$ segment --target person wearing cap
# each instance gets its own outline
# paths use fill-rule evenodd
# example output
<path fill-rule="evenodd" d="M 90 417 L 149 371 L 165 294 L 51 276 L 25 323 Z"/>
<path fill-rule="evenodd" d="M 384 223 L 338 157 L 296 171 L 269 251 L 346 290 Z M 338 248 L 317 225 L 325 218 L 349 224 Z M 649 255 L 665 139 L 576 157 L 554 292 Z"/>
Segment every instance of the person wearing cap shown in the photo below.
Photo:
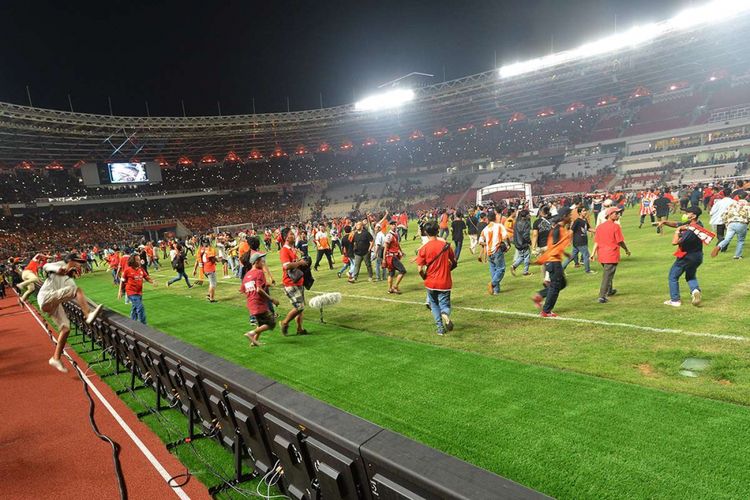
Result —
<path fill-rule="evenodd" d="M 570 258 L 565 250 L 572 240 L 572 233 L 566 227 L 570 222 L 572 212 L 569 207 L 562 207 L 555 218 L 555 222 L 550 231 L 546 245 L 547 250 L 540 256 L 537 262 L 545 265 L 545 273 L 549 273 L 549 278 L 545 282 L 546 286 L 532 297 L 532 301 L 539 310 L 542 317 L 558 317 L 553 311 L 560 293 L 566 286 L 566 280 L 562 264 L 563 256 Z"/>
<path fill-rule="evenodd" d="M 703 261 L 703 242 L 698 235 L 703 227 L 702 223 L 698 220 L 703 211 L 697 206 L 684 209 L 686 222 L 679 224 L 666 221 L 659 224 L 676 227 L 672 242 L 678 249 L 674 254 L 676 259 L 669 271 L 668 278 L 670 298 L 663 303 L 673 307 L 678 307 L 682 305 L 679 286 L 679 280 L 683 273 L 691 291 L 691 303 L 697 307 L 702 301 L 702 293 L 697 278 L 697 270 Z"/>
<path fill-rule="evenodd" d="M 606 221 L 606 212 L 608 208 L 612 207 L 614 203 L 610 197 L 604 200 L 602 205 L 602 209 L 599 213 L 596 219 L 596 226 L 600 225 Z"/>
<path fill-rule="evenodd" d="M 129 257 L 128 263 L 128 267 L 124 270 L 118 291 L 118 301 L 121 297 L 124 289 L 131 305 L 130 318 L 146 325 L 146 316 L 142 298 L 142 289 L 144 280 L 155 286 L 157 285 L 145 270 L 145 263 L 142 264 L 141 259 L 136 253 Z"/>
<path fill-rule="evenodd" d="M 42 311 L 52 318 L 58 329 L 59 334 L 56 347 L 53 355 L 49 360 L 49 364 L 64 374 L 68 371 L 62 363 L 61 358 L 70 329 L 70 322 L 63 307 L 63 303 L 75 300 L 82 311 L 86 324 L 92 324 L 103 306 L 98 304 L 92 311 L 89 306 L 89 302 L 84 293 L 77 285 L 74 278 L 81 274 L 81 265 L 86 262 L 78 253 L 70 253 L 61 261 L 47 263 L 42 267 L 47 276 L 38 293 L 37 301 Z"/>
<path fill-rule="evenodd" d="M 253 253 L 249 258 L 250 269 L 243 278 L 239 292 L 246 294 L 247 300 L 246 304 L 249 312 L 251 325 L 256 327 L 244 334 L 248 339 L 252 347 L 260 346 L 259 339 L 262 332 L 275 329 L 276 321 L 274 315 L 269 307 L 269 303 L 276 306 L 280 305 L 278 300 L 270 296 L 264 268 L 266 253 Z"/>
<path fill-rule="evenodd" d="M 504 225 L 495 221 L 495 214 L 491 212 L 486 215 L 489 221 L 486 227 L 482 231 L 479 238 L 479 244 L 482 248 L 478 260 L 481 262 L 485 261 L 489 262 L 489 269 L 491 281 L 488 284 L 488 294 L 497 296 L 500 292 L 500 284 L 504 276 L 506 267 L 505 258 L 505 252 L 508 248 L 508 234 Z"/>
<path fill-rule="evenodd" d="M 631 254 L 624 240 L 621 226 L 616 223 L 619 219 L 622 213 L 617 207 L 611 207 L 606 210 L 606 216 L 607 220 L 596 228 L 594 239 L 595 241 L 591 257 L 592 262 L 598 257 L 599 262 L 603 268 L 603 272 L 598 301 L 600 303 L 608 303 L 608 297 L 615 295 L 617 290 L 613 288 L 613 280 L 620 258 L 620 247 L 624 250 L 629 257 Z"/>

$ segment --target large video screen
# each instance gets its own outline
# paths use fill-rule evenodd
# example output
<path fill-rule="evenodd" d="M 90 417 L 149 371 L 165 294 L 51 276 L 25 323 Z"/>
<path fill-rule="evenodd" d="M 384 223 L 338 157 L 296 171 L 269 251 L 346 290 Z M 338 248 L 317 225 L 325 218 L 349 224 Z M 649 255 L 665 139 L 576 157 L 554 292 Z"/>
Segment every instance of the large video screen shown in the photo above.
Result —
<path fill-rule="evenodd" d="M 136 183 L 147 182 L 149 181 L 146 169 L 146 163 L 140 162 L 142 163 L 108 163 L 109 180 L 112 184 L 125 183 Z"/>

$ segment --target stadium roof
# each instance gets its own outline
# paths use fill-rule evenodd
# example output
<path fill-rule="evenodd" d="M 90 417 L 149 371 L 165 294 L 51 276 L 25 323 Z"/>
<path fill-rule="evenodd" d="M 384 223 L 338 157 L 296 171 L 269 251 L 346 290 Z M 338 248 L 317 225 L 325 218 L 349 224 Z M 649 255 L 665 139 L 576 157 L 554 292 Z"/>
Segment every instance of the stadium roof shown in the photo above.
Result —
<path fill-rule="evenodd" d="M 357 143 L 370 136 L 383 143 L 390 134 L 406 135 L 417 128 L 427 133 L 442 126 L 452 130 L 469 123 L 480 123 L 492 117 L 505 122 L 517 111 L 533 117 L 541 109 L 550 107 L 560 112 L 576 101 L 591 106 L 603 95 L 614 95 L 624 99 L 639 85 L 658 93 L 672 82 L 685 81 L 696 86 L 702 84 L 717 70 L 734 76 L 745 75 L 750 71 L 750 59 L 746 49 L 750 44 L 750 15 L 744 14 L 728 22 L 670 32 L 640 45 L 581 59 L 576 59 L 512 77 L 499 77 L 497 71 L 490 71 L 435 85 L 414 89 L 416 99 L 399 108 L 381 112 L 360 112 L 352 105 L 297 112 L 225 116 L 177 117 L 138 117 L 85 114 L 0 103 L 0 165 L 12 166 L 24 160 L 42 164 L 58 161 L 67 167 L 79 161 L 101 161 L 137 157 L 144 161 L 162 157 L 173 163 L 181 156 L 197 159 L 205 155 L 223 157 L 230 150 L 245 156 L 253 149 L 268 153 L 279 147 L 291 152 L 301 143 L 313 150 L 324 141 L 335 146 L 347 140 Z"/>

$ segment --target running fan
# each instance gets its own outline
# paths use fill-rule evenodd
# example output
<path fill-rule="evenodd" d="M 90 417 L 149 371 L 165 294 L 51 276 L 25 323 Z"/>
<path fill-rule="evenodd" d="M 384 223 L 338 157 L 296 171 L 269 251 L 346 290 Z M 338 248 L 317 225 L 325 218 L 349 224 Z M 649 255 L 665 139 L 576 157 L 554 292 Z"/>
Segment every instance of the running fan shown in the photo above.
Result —
<path fill-rule="evenodd" d="M 340 303 L 342 298 L 341 293 L 335 292 L 333 293 L 325 293 L 314 297 L 310 299 L 309 304 L 311 307 L 319 309 L 320 313 L 320 322 L 325 323 L 323 316 L 323 308 L 327 306 L 331 306 Z"/>

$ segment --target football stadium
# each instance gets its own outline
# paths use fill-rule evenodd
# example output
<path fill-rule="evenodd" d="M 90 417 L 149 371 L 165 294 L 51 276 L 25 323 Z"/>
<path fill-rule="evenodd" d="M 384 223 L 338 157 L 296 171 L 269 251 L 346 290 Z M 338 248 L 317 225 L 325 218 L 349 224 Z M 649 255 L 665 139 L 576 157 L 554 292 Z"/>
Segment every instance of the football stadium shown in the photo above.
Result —
<path fill-rule="evenodd" d="M 520 48 L 489 70 L 452 79 L 414 69 L 335 104 L 292 109 L 289 98 L 274 110 L 242 113 L 189 114 L 183 100 L 177 113 L 117 113 L 110 98 L 107 113 L 81 112 L 69 94 L 64 106 L 38 106 L 38 89 L 25 85 L 15 102 L 0 102 L 0 335 L 0 376 L 4 382 L 0 462 L 2 498 L 281 498 L 315 500 L 609 498 L 750 499 L 750 283 L 743 253 L 750 217 L 750 3 L 743 0 L 687 2 L 657 18 L 646 7 L 636 14 L 642 22 L 591 31 L 587 42 L 536 53 Z M 109 61 L 123 77 L 133 77 L 124 53 Z M 206 94 L 223 85 L 205 74 Z M 309 60 L 295 71 L 315 73 Z M 270 86 L 286 84 L 269 73 Z"/>

